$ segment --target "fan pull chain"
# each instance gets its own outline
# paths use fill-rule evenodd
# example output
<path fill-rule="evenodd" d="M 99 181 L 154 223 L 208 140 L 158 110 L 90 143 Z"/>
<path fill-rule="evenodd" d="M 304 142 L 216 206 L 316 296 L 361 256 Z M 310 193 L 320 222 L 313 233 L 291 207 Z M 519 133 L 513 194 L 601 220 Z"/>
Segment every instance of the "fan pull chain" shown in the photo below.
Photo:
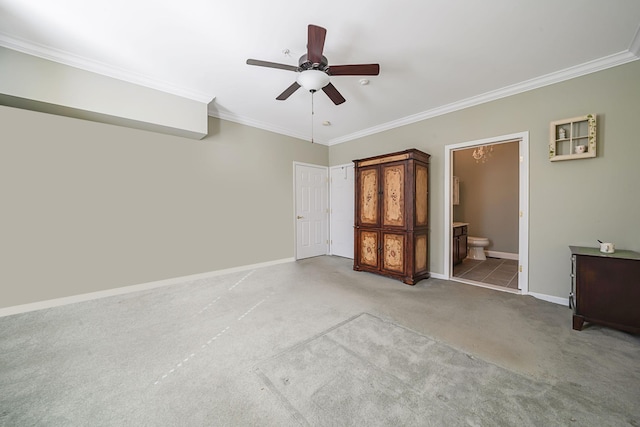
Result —
<path fill-rule="evenodd" d="M 311 143 L 314 143 L 314 95 L 315 91 L 311 91 L 311 138 Z"/>

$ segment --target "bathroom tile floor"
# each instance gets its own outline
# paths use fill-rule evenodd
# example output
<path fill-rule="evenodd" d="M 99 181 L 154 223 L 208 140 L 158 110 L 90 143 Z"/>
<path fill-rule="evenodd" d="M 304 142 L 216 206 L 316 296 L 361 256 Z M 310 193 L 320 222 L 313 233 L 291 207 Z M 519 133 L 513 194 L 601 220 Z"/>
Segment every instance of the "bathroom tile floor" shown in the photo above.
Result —
<path fill-rule="evenodd" d="M 488 258 L 484 261 L 475 260 L 466 258 L 461 264 L 454 266 L 453 273 L 454 277 L 500 286 L 512 289 L 518 289 L 518 277 L 517 272 L 518 264 L 518 260 L 512 260 L 486 257 Z"/>

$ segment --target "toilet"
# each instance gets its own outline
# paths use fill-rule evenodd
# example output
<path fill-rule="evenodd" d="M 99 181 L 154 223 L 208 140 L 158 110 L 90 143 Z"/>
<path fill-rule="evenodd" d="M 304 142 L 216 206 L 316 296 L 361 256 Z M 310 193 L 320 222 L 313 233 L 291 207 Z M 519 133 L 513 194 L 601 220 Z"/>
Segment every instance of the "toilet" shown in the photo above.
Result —
<path fill-rule="evenodd" d="M 468 236 L 467 240 L 468 250 L 467 258 L 477 260 L 486 260 L 484 250 L 490 243 L 488 238 L 482 237 L 476 237 Z"/>

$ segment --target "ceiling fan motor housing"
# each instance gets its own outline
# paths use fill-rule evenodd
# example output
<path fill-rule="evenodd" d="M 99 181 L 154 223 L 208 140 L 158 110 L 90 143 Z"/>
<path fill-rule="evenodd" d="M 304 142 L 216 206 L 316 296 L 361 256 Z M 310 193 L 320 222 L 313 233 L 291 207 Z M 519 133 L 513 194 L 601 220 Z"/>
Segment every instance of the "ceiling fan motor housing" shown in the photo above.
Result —
<path fill-rule="evenodd" d="M 313 69 L 322 71 L 326 72 L 328 68 L 328 59 L 323 55 L 320 63 L 313 63 L 307 59 L 308 55 L 304 53 L 299 59 L 299 71 L 303 71 Z"/>

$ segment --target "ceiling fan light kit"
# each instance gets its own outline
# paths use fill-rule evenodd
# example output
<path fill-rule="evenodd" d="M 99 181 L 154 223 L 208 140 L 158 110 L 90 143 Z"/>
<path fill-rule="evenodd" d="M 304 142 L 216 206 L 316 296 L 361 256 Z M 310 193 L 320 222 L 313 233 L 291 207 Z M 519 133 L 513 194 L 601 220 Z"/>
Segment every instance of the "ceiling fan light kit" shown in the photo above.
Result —
<path fill-rule="evenodd" d="M 322 71 L 311 69 L 301 72 L 297 79 L 297 83 L 305 89 L 311 92 L 315 92 L 323 88 L 329 84 L 330 80 L 329 75 Z"/>
<path fill-rule="evenodd" d="M 330 66 L 328 61 L 323 52 L 326 35 L 326 29 L 315 25 L 308 25 L 308 33 L 307 54 L 300 56 L 298 67 L 253 59 L 249 59 L 245 62 L 250 65 L 294 71 L 300 73 L 296 81 L 278 96 L 276 100 L 285 100 L 301 87 L 313 93 L 322 89 L 335 105 L 342 104 L 346 100 L 329 80 L 331 76 L 367 76 L 379 74 L 379 64 L 357 64 Z"/>

